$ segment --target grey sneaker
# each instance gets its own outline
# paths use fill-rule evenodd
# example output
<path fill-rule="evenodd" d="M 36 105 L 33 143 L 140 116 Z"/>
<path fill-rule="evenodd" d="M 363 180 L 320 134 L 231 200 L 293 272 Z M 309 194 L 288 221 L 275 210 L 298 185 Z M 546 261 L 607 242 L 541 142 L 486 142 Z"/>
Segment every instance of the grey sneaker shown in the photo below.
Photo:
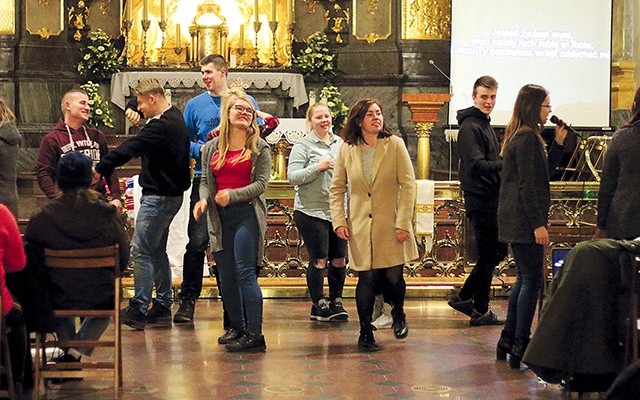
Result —
<path fill-rule="evenodd" d="M 195 300 L 190 298 L 180 299 L 180 304 L 178 309 L 174 316 L 173 321 L 175 323 L 181 323 L 192 322 L 193 320 L 195 305 Z"/>
<path fill-rule="evenodd" d="M 470 320 L 470 325 L 474 326 L 493 325 L 503 325 L 506 321 L 501 320 L 493 313 L 491 309 L 489 309 L 485 314 L 481 314 L 474 310 Z"/>
<path fill-rule="evenodd" d="M 448 302 L 448 305 L 455 310 L 460 312 L 470 317 L 473 317 L 473 313 L 475 312 L 473 308 L 473 299 L 465 300 L 460 299 L 458 292 L 451 295 L 451 296 Z"/>

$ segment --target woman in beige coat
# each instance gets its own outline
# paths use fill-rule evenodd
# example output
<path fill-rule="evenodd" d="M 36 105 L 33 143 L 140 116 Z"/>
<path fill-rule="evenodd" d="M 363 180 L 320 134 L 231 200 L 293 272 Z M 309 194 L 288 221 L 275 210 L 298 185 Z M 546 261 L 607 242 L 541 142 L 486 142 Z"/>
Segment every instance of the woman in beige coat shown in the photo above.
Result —
<path fill-rule="evenodd" d="M 360 325 L 359 348 L 364 351 L 380 350 L 373 336 L 371 321 L 376 285 L 382 285 L 393 305 L 393 334 L 399 339 L 405 338 L 408 333 L 403 307 L 406 287 L 403 275 L 404 263 L 417 258 L 418 253 L 413 231 L 412 220 L 416 190 L 415 178 L 409 155 L 402 139 L 391 134 L 390 130 L 384 123 L 381 106 L 377 100 L 365 99 L 359 101 L 352 107 L 342 132 L 345 143 L 341 146 L 336 163 L 330 193 L 330 203 L 332 222 L 338 237 L 348 240 L 350 268 L 358 272 L 358 282 L 356 290 L 356 302 Z"/>

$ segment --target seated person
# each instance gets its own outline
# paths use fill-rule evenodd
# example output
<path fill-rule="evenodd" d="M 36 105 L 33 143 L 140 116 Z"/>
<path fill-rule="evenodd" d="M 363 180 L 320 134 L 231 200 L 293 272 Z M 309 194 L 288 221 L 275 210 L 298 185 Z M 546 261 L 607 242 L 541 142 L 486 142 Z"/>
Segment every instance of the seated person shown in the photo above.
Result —
<path fill-rule="evenodd" d="M 626 321 L 629 315 L 632 277 L 635 271 L 634 257 L 640 249 L 640 238 L 630 241 L 607 239 L 593 240 L 580 243 L 569 252 L 563 266 L 554 278 L 547 292 L 538 326 L 524 355 L 523 362 L 542 379 L 550 383 L 564 383 L 566 388 L 572 391 L 606 391 L 625 365 L 625 355 Z"/>
<path fill-rule="evenodd" d="M 18 393 L 32 388 L 33 384 L 32 364 L 21 305 L 13 300 L 12 296 L 5 284 L 5 273 L 14 273 L 22 270 L 25 266 L 25 255 L 19 230 L 15 218 L 5 205 L 0 204 L 0 289 L 2 293 L 2 312 L 5 316 L 9 346 L 14 386 Z"/>
<path fill-rule="evenodd" d="M 43 269 L 44 265 L 32 265 L 43 262 L 42 253 L 45 248 L 58 249 L 70 249 L 93 248 L 119 244 L 120 254 L 120 269 L 126 268 L 129 256 L 128 238 L 114 206 L 103 201 L 96 191 L 89 189 L 93 176 L 91 159 L 81 152 L 70 152 L 61 157 L 56 173 L 56 181 L 60 194 L 32 215 L 25 232 L 24 237 L 26 243 L 28 268 Z M 46 270 L 51 306 L 55 309 L 106 309 L 113 308 L 115 271 L 107 269 L 94 269 L 83 271 L 67 269 Z M 109 324 L 109 318 L 84 318 L 77 333 L 74 318 L 57 318 L 54 322 L 54 329 L 60 340 L 98 340 Z M 70 362 L 79 361 L 82 355 L 90 356 L 94 348 L 67 348 L 57 360 L 61 362 Z"/>

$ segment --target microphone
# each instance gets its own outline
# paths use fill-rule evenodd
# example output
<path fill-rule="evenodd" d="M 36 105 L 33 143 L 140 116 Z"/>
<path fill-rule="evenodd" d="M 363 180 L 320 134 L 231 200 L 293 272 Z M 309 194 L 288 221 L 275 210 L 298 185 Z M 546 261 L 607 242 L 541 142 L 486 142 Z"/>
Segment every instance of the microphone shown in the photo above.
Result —
<path fill-rule="evenodd" d="M 582 137 L 579 132 L 577 132 L 574 128 L 567 124 L 555 115 L 550 116 L 550 121 L 555 124 L 561 127 L 565 127 L 567 130 L 572 132 L 578 136 L 578 137 L 582 138 Z"/>
<path fill-rule="evenodd" d="M 436 69 L 440 72 L 440 74 L 444 76 L 449 82 L 451 85 L 451 78 L 440 68 L 436 65 L 433 59 L 429 59 L 428 62 Z"/>

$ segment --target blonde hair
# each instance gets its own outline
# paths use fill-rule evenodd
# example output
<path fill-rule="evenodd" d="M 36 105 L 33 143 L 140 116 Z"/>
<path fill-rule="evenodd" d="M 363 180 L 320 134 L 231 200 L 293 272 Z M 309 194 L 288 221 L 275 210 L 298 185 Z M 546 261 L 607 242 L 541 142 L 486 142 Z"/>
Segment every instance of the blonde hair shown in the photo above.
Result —
<path fill-rule="evenodd" d="M 3 99 L 0 99 L 0 126 L 1 126 L 6 122 L 15 120 L 15 115 Z"/>
<path fill-rule="evenodd" d="M 254 105 L 250 98 L 241 88 L 233 87 L 224 92 L 221 100 L 219 134 L 218 148 L 219 158 L 213 168 L 217 170 L 221 168 L 224 163 L 229 147 L 229 138 L 231 127 L 229 119 L 229 112 L 231 108 L 239 100 L 244 100 L 249 104 L 254 112 L 252 121 L 250 125 L 247 129 L 247 135 L 245 143 L 245 149 L 237 161 L 244 161 L 250 158 L 252 153 L 258 153 L 259 128 L 257 122 Z"/>
<path fill-rule="evenodd" d="M 153 95 L 165 97 L 164 89 L 157 78 L 148 78 L 142 80 L 136 85 L 134 89 L 135 95 L 143 96 L 148 95 Z"/>
<path fill-rule="evenodd" d="M 306 122 L 308 130 L 311 131 L 312 129 L 312 123 L 311 119 L 314 112 L 317 108 L 322 107 L 326 108 L 331 116 L 331 122 L 333 125 L 333 115 L 331 111 L 326 102 L 321 101 L 313 104 L 308 107 L 306 114 Z"/>
<path fill-rule="evenodd" d="M 61 109 L 63 116 L 66 114 L 65 102 L 70 101 L 70 98 L 72 95 L 79 94 L 86 96 L 88 99 L 88 94 L 83 90 L 78 88 L 74 88 L 66 92 L 63 96 L 61 102 Z"/>

